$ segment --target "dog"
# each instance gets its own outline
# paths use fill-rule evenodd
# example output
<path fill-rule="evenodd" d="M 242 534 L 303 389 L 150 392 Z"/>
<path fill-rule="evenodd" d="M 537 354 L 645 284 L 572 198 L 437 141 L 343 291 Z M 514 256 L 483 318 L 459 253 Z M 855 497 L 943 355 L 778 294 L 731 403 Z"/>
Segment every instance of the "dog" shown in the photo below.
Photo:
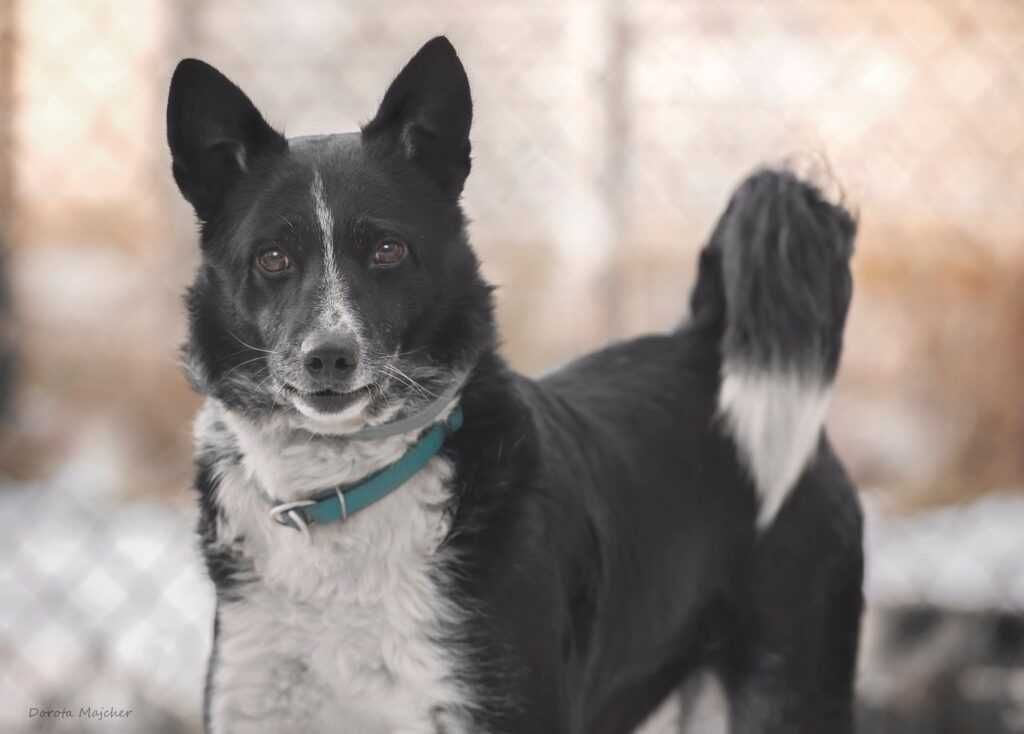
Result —
<path fill-rule="evenodd" d="M 271 127 L 246 95 L 216 69 L 196 59 L 179 62 L 170 85 L 167 126 L 174 179 L 200 222 L 201 263 L 186 297 L 190 331 L 182 357 L 191 381 L 206 400 L 195 422 L 199 540 L 217 596 L 204 723 L 214 734 L 268 732 L 616 734 L 630 731 L 696 670 L 715 670 L 727 694 L 733 732 L 852 732 L 852 691 L 862 603 L 861 514 L 855 490 L 824 434 L 823 422 L 839 359 L 852 282 L 849 265 L 857 222 L 847 210 L 786 168 L 757 170 L 737 188 L 701 253 L 688 317 L 678 329 L 614 344 L 537 380 L 517 375 L 499 355 L 492 294 L 470 245 L 460 196 L 471 166 L 471 95 L 466 72 L 449 40 L 439 36 L 424 45 L 393 80 L 372 120 L 357 132 L 287 139 Z"/>

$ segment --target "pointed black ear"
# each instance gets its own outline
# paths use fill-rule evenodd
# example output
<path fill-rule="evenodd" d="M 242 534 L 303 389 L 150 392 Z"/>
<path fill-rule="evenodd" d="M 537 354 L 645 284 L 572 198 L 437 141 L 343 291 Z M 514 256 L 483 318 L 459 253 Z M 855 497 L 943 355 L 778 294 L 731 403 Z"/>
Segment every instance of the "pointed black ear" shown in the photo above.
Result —
<path fill-rule="evenodd" d="M 185 59 L 178 64 L 171 81 L 167 111 L 167 132 L 174 177 L 183 195 L 193 206 L 199 219 L 206 222 L 216 215 L 225 194 L 258 157 L 283 151 L 288 147 L 285 138 L 269 126 L 247 96 L 234 84 L 213 67 L 197 59 Z"/>
<path fill-rule="evenodd" d="M 406 65 L 389 87 L 374 119 L 362 128 L 363 140 L 382 140 L 397 147 L 406 157 L 417 162 L 441 188 L 455 198 L 459 196 L 470 169 L 470 149 L 469 134 L 472 118 L 472 104 L 467 76 L 454 48 L 446 37 L 439 36 L 426 43 Z"/>

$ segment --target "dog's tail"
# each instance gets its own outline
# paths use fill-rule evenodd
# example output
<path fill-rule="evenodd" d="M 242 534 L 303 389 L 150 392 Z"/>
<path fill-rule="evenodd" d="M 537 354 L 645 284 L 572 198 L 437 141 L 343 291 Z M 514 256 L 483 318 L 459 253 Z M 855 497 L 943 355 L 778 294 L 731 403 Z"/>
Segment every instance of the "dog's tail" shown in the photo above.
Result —
<path fill-rule="evenodd" d="M 844 325 L 853 286 L 849 266 L 856 229 L 855 218 L 840 204 L 830 203 L 818 187 L 785 170 L 759 170 L 744 181 L 732 197 L 701 256 L 699 278 L 692 297 L 692 317 L 715 328 L 720 336 L 721 382 L 718 403 L 719 415 L 755 485 L 759 500 L 758 527 L 768 527 L 818 447 L 830 393 L 840 357 Z"/>

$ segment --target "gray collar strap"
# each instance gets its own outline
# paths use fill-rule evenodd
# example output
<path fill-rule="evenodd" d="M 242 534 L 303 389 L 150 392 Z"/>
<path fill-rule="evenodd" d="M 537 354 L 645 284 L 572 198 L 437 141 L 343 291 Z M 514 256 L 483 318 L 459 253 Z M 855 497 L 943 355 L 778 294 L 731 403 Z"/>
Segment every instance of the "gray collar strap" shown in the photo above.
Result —
<path fill-rule="evenodd" d="M 422 429 L 435 423 L 444 410 L 450 406 L 466 382 L 468 375 L 464 375 L 455 381 L 430 403 L 420 411 L 388 423 L 364 428 L 354 433 L 346 435 L 346 439 L 361 441 L 376 440 L 409 433 Z"/>

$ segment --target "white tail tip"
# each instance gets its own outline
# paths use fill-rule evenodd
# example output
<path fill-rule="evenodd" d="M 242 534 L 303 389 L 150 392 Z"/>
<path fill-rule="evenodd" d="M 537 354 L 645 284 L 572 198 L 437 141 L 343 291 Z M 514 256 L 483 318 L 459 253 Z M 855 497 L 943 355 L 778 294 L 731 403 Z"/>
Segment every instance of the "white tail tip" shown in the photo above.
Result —
<path fill-rule="evenodd" d="M 760 504 L 757 522 L 759 530 L 768 527 L 792 490 L 817 446 L 830 400 L 831 384 L 823 384 L 821 377 L 810 371 L 803 374 L 790 370 L 776 370 L 727 364 L 723 366 L 718 408 L 739 450 L 740 456 L 754 481 Z"/>

